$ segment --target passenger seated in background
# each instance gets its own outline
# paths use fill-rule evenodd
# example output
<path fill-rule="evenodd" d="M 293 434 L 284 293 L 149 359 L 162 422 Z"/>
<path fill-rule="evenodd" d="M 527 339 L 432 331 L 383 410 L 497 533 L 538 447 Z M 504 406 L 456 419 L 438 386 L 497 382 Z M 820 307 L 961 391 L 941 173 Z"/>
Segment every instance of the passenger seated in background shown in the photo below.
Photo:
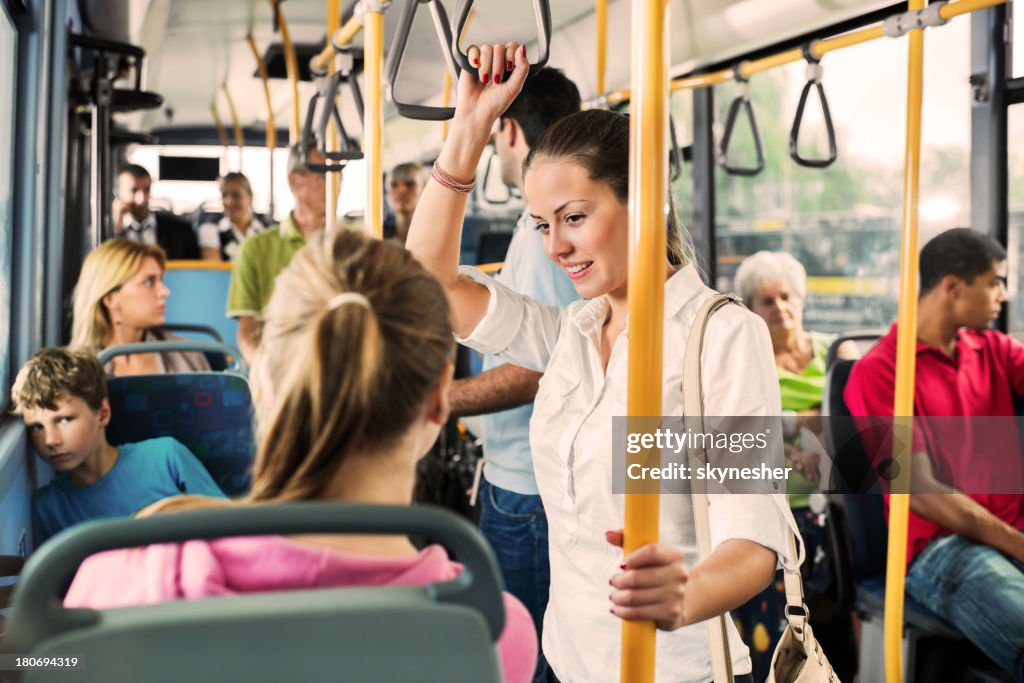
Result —
<path fill-rule="evenodd" d="M 977 490 L 961 492 L 955 484 L 975 473 L 996 470 L 995 464 L 1017 466 L 1017 476 L 1004 491 L 1020 486 L 1021 451 L 1018 436 L 972 422 L 947 420 L 915 420 L 908 538 L 906 593 L 951 624 L 1018 681 L 1024 678 L 1024 494 Z M 1006 251 L 983 233 L 961 228 L 940 233 L 921 249 L 914 399 L 915 416 L 1015 416 L 1014 398 L 1024 395 L 1024 344 L 990 328 L 1006 299 Z M 893 416 L 897 336 L 895 325 L 852 369 L 843 397 L 853 416 Z M 873 429 L 861 428 L 868 454 L 890 458 L 891 443 L 879 443 Z"/>
<path fill-rule="evenodd" d="M 795 468 L 787 481 L 789 503 L 807 548 L 805 561 L 801 569 L 814 632 L 841 680 L 852 680 L 856 670 L 853 624 L 848 613 L 838 614 L 826 598 L 835 578 L 831 548 L 827 539 L 823 507 L 811 505 L 810 494 L 820 489 L 822 467 L 818 443 L 822 432 L 821 411 L 826 374 L 825 357 L 836 335 L 804 330 L 803 315 L 807 280 L 805 268 L 789 253 L 760 251 L 744 260 L 735 274 L 735 289 L 748 307 L 766 322 L 772 343 L 787 431 L 785 447 L 786 465 Z M 733 612 L 744 638 L 751 646 L 755 680 L 762 680 L 769 672 L 772 655 L 785 627 L 786 596 L 782 580 L 779 575 L 775 582 L 759 595 Z M 837 349 L 839 358 L 857 358 L 860 354 L 854 342 L 846 342 Z M 814 445 L 803 449 L 801 438 L 814 437 Z"/>
<path fill-rule="evenodd" d="M 319 500 L 408 505 L 412 497 L 416 464 L 434 441 L 447 417 L 454 348 L 447 301 L 441 285 L 400 246 L 348 231 L 336 231 L 312 239 L 278 278 L 268 309 L 265 331 L 253 379 L 261 432 L 251 495 L 240 506 Z M 103 553 L 83 562 L 64 604 L 104 609 L 168 600 L 255 591 L 389 584 L 420 584 L 454 578 L 460 570 L 436 544 L 418 551 L 405 536 L 322 535 L 297 537 L 227 538 Z M 506 595 L 506 625 L 498 644 L 506 682 L 528 682 L 536 660 L 537 642 L 528 612 L 516 599 Z M 169 501 L 146 513 L 214 505 L 218 502 L 191 497 Z"/>
<path fill-rule="evenodd" d="M 89 352 L 47 347 L 34 355 L 18 374 L 11 392 L 14 413 L 21 415 L 26 425 L 32 447 L 41 458 L 53 467 L 57 476 L 32 496 L 33 537 L 36 548 L 59 531 L 81 522 L 108 517 L 127 516 L 161 499 L 185 493 L 219 497 L 224 495 L 193 454 L 173 438 L 163 437 L 114 447 L 107 442 L 106 431 L 111 415 L 103 369 L 95 356 Z"/>
<path fill-rule="evenodd" d="M 426 174 L 422 165 L 417 162 L 410 162 L 396 165 L 390 173 L 388 179 L 388 201 L 391 211 L 384 219 L 383 230 L 383 238 L 388 239 L 396 239 L 400 244 L 404 244 L 415 208 L 425 183 Z"/>
<path fill-rule="evenodd" d="M 250 183 L 246 176 L 239 172 L 232 172 L 225 175 L 220 182 L 220 189 L 225 213 L 218 223 L 205 223 L 199 227 L 199 245 L 202 251 L 201 255 L 204 260 L 233 262 L 245 239 L 262 231 L 266 228 L 252 211 L 252 191 Z"/>
<path fill-rule="evenodd" d="M 295 201 L 295 207 L 284 222 L 245 241 L 236 259 L 229 288 L 226 317 L 238 319 L 237 343 L 239 349 L 248 363 L 253 366 L 260 339 L 263 314 L 273 292 L 275 279 L 311 236 L 324 229 L 326 218 L 326 190 L 324 173 L 312 171 L 303 164 L 300 146 L 294 145 L 290 148 L 288 182 Z M 312 145 L 307 151 L 310 162 L 322 165 L 326 160 Z"/>
<path fill-rule="evenodd" d="M 117 182 L 117 197 L 114 201 L 112 214 L 115 236 L 123 237 L 147 244 L 161 246 L 169 259 L 198 259 L 200 254 L 195 235 L 190 225 L 170 213 L 150 211 L 149 202 L 152 180 L 148 171 L 140 165 L 128 164 L 119 171 Z"/>
<path fill-rule="evenodd" d="M 160 247 L 117 237 L 103 243 L 85 258 L 74 293 L 73 306 L 72 346 L 97 354 L 105 348 L 123 344 L 179 338 L 157 328 L 165 323 L 166 301 L 171 292 L 162 281 L 165 265 L 165 255 Z M 202 371 L 211 370 L 206 357 L 199 352 L 168 352 L 117 356 L 105 366 L 108 373 L 117 376 Z"/>

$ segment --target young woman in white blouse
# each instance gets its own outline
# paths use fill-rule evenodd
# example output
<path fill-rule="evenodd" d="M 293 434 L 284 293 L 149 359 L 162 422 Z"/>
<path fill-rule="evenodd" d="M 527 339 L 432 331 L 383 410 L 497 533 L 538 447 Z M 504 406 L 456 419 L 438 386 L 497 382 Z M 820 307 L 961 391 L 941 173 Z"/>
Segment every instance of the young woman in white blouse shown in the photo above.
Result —
<path fill-rule="evenodd" d="M 684 495 L 662 495 L 660 540 L 624 556 L 621 549 L 624 496 L 612 494 L 612 416 L 626 415 L 627 349 L 628 118 L 607 111 L 581 111 L 554 125 L 537 141 L 524 165 L 525 193 L 549 257 L 564 268 L 584 299 L 564 309 L 546 306 L 510 291 L 471 268 L 458 268 L 460 231 L 468 190 L 493 125 L 521 88 L 529 70 L 524 50 L 513 43 L 470 48 L 469 57 L 479 65 L 479 79 L 462 73 L 454 122 L 413 218 L 406 247 L 444 283 L 452 302 L 453 328 L 465 345 L 544 373 L 535 402 L 530 443 L 538 484 L 549 522 L 551 573 L 550 600 L 545 618 L 543 651 L 557 678 L 564 683 L 619 681 L 620 619 L 655 621 L 658 627 L 656 670 L 657 681 L 708 681 L 711 677 L 708 631 L 702 621 L 740 605 L 770 584 L 779 561 L 791 566 L 784 534 L 791 517 L 783 496 L 712 495 L 710 512 L 713 553 L 698 565 L 690 499 Z M 703 354 L 705 413 L 718 416 L 779 415 L 781 408 L 770 339 L 762 319 L 734 305 L 717 312 L 708 326 Z M 685 341 L 698 307 L 714 294 L 682 258 L 678 232 L 670 228 L 668 278 L 665 285 L 663 408 L 665 415 L 683 415 L 681 374 Z M 733 625 L 727 620 L 734 673 L 750 672 L 749 655 Z"/>

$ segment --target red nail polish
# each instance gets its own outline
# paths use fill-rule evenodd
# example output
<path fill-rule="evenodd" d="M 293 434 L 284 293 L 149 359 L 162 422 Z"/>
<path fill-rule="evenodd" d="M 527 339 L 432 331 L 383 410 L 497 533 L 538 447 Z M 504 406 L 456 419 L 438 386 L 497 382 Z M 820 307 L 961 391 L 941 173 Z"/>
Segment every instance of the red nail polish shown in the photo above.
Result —
<path fill-rule="evenodd" d="M 506 70 L 509 71 L 513 71 L 515 66 L 513 62 L 510 61 L 506 63 Z"/>
<path fill-rule="evenodd" d="M 478 60 L 474 58 L 471 62 L 474 67 L 478 67 L 479 66 L 479 62 Z"/>
<path fill-rule="evenodd" d="M 613 586 L 614 585 L 611 579 L 609 579 L 608 583 Z"/>
<path fill-rule="evenodd" d="M 484 83 L 488 83 L 489 81 L 489 75 L 483 75 L 482 78 L 482 82 Z"/>
<path fill-rule="evenodd" d="M 495 75 L 494 79 L 494 83 L 500 83 L 502 79 L 503 78 L 499 75 Z"/>
<path fill-rule="evenodd" d="M 619 565 L 620 569 L 626 570 L 626 565 L 627 564 L 623 563 Z"/>

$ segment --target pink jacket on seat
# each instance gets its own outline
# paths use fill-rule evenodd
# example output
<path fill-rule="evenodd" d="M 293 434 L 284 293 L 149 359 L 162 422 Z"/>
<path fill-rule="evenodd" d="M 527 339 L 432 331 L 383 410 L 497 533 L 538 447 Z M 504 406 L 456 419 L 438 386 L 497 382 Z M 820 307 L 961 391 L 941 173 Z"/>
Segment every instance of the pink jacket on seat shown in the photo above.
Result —
<path fill-rule="evenodd" d="M 65 606 L 107 609 L 157 603 L 177 599 L 190 599 L 255 592 L 382 585 L 417 585 L 453 579 L 461 570 L 461 566 L 449 560 L 444 549 L 437 545 L 428 546 L 415 557 L 378 557 L 358 555 L 296 542 L 280 536 L 263 536 L 187 542 L 182 544 L 163 544 L 104 552 L 88 558 L 80 567 L 65 599 Z M 536 635 L 529 612 L 517 599 L 506 593 L 504 597 L 506 613 L 505 628 L 497 644 L 505 680 L 510 683 L 531 681 L 537 657 Z"/>

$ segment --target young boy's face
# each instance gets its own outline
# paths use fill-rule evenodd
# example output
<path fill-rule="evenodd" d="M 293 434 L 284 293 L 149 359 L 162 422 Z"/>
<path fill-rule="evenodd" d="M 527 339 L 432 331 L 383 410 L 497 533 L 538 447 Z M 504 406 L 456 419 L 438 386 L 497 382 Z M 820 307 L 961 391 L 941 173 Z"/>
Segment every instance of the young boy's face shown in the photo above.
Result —
<path fill-rule="evenodd" d="M 104 399 L 99 410 L 94 411 L 80 397 L 67 396 L 57 399 L 55 411 L 39 407 L 25 408 L 22 413 L 33 447 L 39 456 L 45 460 L 58 472 L 69 472 L 76 469 L 97 452 L 104 441 L 104 430 L 110 420 L 109 402 Z"/>

